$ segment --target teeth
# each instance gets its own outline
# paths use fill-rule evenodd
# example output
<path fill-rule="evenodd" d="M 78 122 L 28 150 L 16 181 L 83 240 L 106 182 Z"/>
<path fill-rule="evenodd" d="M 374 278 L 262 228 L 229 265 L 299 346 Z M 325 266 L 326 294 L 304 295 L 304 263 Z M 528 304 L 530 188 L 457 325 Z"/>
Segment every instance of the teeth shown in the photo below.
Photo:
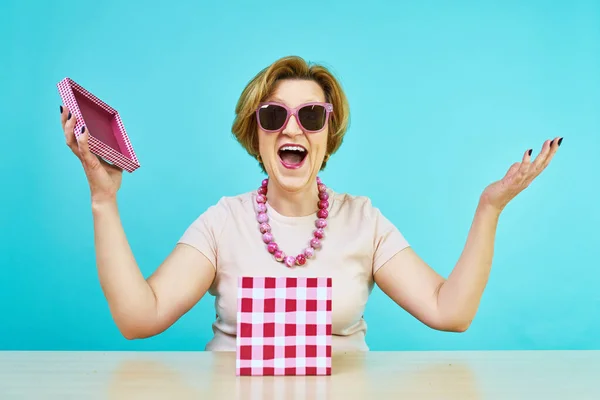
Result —
<path fill-rule="evenodd" d="M 297 146 L 291 146 L 287 145 L 289 146 L 284 146 L 281 148 L 279 149 L 282 151 L 286 150 L 293 151 L 299 151 L 304 152 L 305 150 L 304 148 Z"/>

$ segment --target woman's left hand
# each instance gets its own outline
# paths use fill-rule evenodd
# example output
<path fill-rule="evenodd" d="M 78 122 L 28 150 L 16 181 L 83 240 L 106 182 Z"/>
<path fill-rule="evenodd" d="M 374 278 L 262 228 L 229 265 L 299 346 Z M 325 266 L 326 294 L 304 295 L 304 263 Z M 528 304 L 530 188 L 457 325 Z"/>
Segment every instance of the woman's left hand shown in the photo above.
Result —
<path fill-rule="evenodd" d="M 530 185 L 533 180 L 547 167 L 561 144 L 563 139 L 558 137 L 551 141 L 547 139 L 543 144 L 540 154 L 531 163 L 531 149 L 526 151 L 521 162 L 514 163 L 502 179 L 493 183 L 486 187 L 481 196 L 481 203 L 487 206 L 491 206 L 500 213 L 514 197 Z"/>

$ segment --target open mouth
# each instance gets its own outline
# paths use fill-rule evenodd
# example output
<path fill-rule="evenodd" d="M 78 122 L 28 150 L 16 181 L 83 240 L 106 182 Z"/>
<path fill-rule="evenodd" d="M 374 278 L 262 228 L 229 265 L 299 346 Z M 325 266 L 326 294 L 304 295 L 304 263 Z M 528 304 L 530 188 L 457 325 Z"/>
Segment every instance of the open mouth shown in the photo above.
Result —
<path fill-rule="evenodd" d="M 285 145 L 279 148 L 278 154 L 281 161 L 283 165 L 287 168 L 299 168 L 303 163 L 308 153 L 306 149 L 302 146 L 296 145 Z"/>

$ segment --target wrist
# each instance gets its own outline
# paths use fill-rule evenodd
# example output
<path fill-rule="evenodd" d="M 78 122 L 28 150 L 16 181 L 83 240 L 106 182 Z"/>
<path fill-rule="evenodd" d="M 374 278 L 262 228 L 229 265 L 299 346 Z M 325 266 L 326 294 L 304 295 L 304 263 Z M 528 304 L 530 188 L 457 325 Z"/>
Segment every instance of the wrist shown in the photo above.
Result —
<path fill-rule="evenodd" d="M 477 206 L 477 214 L 480 214 L 489 216 L 494 218 L 498 218 L 502 212 L 503 208 L 493 204 L 489 202 L 482 198 L 479 202 Z"/>
<path fill-rule="evenodd" d="M 92 199 L 91 206 L 93 214 L 102 213 L 109 211 L 117 211 L 117 204 L 116 199 L 101 199 L 103 200 L 96 199 Z"/>

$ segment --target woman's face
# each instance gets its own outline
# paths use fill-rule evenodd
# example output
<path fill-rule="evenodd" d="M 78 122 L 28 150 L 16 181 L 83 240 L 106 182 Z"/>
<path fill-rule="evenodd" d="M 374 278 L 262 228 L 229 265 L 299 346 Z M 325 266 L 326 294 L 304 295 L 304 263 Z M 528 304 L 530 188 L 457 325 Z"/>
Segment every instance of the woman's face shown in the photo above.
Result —
<path fill-rule="evenodd" d="M 286 191 L 291 192 L 296 192 L 314 185 L 316 177 L 320 169 L 327 150 L 328 128 L 326 123 L 324 129 L 317 132 L 306 132 L 297 120 L 298 116 L 294 115 L 289 118 L 286 125 L 275 132 L 267 132 L 258 126 L 259 151 L 266 171 L 271 181 Z M 277 85 L 274 92 L 266 101 L 278 103 L 286 106 L 291 109 L 303 104 L 313 102 L 325 102 L 324 92 L 318 83 L 310 80 L 282 80 Z M 301 112 L 303 121 L 308 125 L 318 126 L 326 114 L 319 111 L 321 107 L 313 107 Z M 285 116 L 285 112 L 280 108 L 271 107 L 263 114 L 265 125 L 270 121 L 282 120 Z"/>

